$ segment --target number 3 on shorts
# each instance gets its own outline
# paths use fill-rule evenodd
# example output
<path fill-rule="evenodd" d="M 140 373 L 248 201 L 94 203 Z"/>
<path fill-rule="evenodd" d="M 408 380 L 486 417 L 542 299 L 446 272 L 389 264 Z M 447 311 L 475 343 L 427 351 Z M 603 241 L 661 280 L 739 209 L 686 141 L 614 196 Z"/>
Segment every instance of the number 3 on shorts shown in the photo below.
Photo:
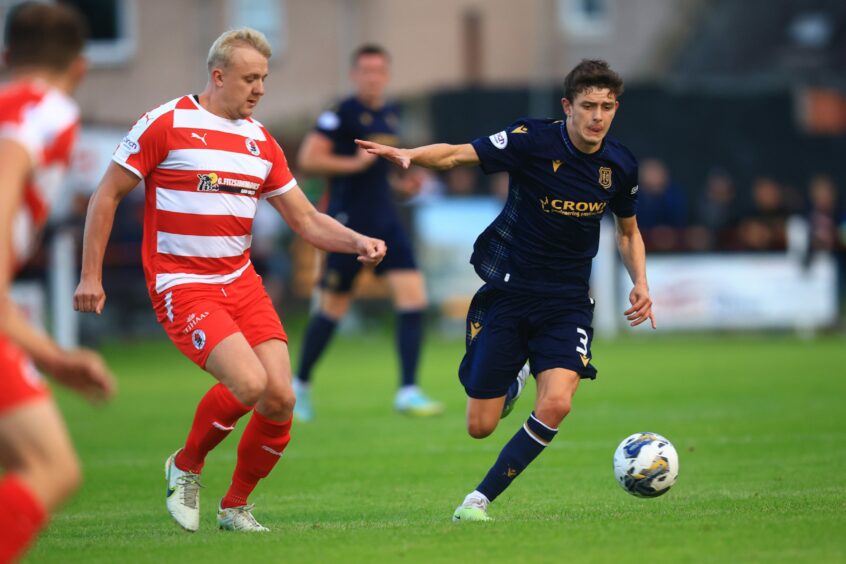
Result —
<path fill-rule="evenodd" d="M 581 336 L 579 338 L 580 345 L 576 346 L 576 351 L 582 355 L 587 356 L 588 354 L 587 348 L 588 346 L 588 335 L 585 329 L 580 328 L 576 328 L 577 333 Z"/>

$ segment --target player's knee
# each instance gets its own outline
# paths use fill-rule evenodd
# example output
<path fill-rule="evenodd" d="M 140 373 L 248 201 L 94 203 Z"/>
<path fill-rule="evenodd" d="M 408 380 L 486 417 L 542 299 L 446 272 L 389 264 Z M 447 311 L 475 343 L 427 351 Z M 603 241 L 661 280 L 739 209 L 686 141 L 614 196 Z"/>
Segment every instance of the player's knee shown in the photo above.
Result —
<path fill-rule="evenodd" d="M 253 406 L 260 400 L 266 389 L 268 380 L 266 371 L 260 366 L 249 370 L 245 370 L 242 376 L 231 390 L 240 403 L 246 406 Z"/>
<path fill-rule="evenodd" d="M 345 295 L 324 295 L 320 305 L 320 310 L 322 315 L 336 321 L 340 321 L 345 315 L 350 307 L 351 299 L 349 296 Z"/>
<path fill-rule="evenodd" d="M 32 478 L 48 511 L 53 511 L 79 489 L 82 482 L 82 472 L 80 462 L 75 454 L 69 448 L 67 452 L 53 452 L 49 457 L 41 459 L 29 469 Z"/>
<path fill-rule="evenodd" d="M 486 437 L 493 433 L 497 426 L 498 420 L 494 421 L 489 421 L 479 417 L 468 417 L 467 426 L 468 433 L 472 438 L 481 439 Z"/>
<path fill-rule="evenodd" d="M 535 412 L 536 417 L 542 422 L 547 425 L 554 428 L 571 412 L 571 398 L 564 396 L 558 397 L 550 397 L 544 398 L 538 402 Z"/>
<path fill-rule="evenodd" d="M 271 419 L 282 421 L 289 419 L 293 412 L 296 401 L 296 398 L 291 388 L 284 389 L 286 390 L 276 391 L 271 394 L 266 394 L 262 399 L 261 412 Z"/>
<path fill-rule="evenodd" d="M 83 477 L 80 463 L 76 455 L 73 454 L 64 461 L 54 474 L 57 481 L 57 496 L 60 501 L 64 501 L 79 489 L 82 483 Z"/>

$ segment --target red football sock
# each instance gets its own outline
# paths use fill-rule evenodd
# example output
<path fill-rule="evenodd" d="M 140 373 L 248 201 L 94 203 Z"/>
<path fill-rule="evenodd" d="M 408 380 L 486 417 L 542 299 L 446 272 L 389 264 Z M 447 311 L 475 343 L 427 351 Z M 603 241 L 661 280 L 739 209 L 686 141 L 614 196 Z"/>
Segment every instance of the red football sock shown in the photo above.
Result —
<path fill-rule="evenodd" d="M 13 474 L 8 474 L 0 478 L 0 562 L 4 563 L 14 561 L 21 556 L 46 522 L 47 514 L 40 501 L 35 497 L 26 484 Z"/>
<path fill-rule="evenodd" d="M 192 426 L 184 447 L 177 455 L 175 461 L 176 466 L 182 470 L 197 473 L 201 472 L 206 455 L 222 441 L 232 431 L 237 420 L 252 409 L 244 405 L 222 384 L 218 383 L 209 390 L 199 403 Z"/>
<path fill-rule="evenodd" d="M 283 423 L 272 420 L 254 411 L 239 444 L 237 462 L 232 481 L 229 489 L 221 502 L 221 507 L 225 508 L 246 505 L 248 497 L 261 479 L 267 476 L 279 460 L 290 439 L 291 419 Z"/>

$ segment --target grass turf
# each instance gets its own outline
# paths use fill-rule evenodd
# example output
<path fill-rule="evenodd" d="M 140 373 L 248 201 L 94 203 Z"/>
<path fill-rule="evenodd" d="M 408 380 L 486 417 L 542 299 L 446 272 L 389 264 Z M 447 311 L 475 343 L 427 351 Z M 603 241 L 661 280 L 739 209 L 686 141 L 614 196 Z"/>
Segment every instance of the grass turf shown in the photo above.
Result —
<path fill-rule="evenodd" d="M 255 516 L 273 530 L 267 535 L 239 535 L 217 531 L 214 513 L 234 466 L 237 436 L 230 437 L 209 456 L 203 478 L 201 531 L 185 534 L 169 519 L 164 506 L 163 460 L 184 441 L 197 402 L 212 380 L 179 355 L 169 343 L 110 346 L 103 351 L 120 379 L 120 396 L 105 409 L 93 409 L 57 390 L 85 469 L 86 485 L 56 518 L 27 558 L 32 562 L 277 562 L 373 561 L 606 562 L 663 560 L 677 562 L 830 562 L 846 560 L 846 489 L 837 477 L 846 462 L 845 358 L 843 338 L 801 341 L 786 337 L 667 337 L 598 342 L 593 346 L 600 377 L 581 386 L 572 411 L 555 441 L 490 508 L 495 523 L 451 524 L 451 511 L 477 483 L 530 410 L 534 385 L 492 437 L 477 442 L 464 431 L 464 395 L 455 375 L 463 343 L 430 338 L 421 364 L 424 389 L 447 404 L 445 416 L 417 421 L 391 412 L 396 370 L 391 336 L 385 334 L 337 339 L 317 371 L 314 398 L 317 420 L 294 426 L 292 443 L 272 475 L 254 492 Z M 672 439 L 680 454 L 680 479 L 672 491 L 659 499 L 636 499 L 624 493 L 613 480 L 611 458 L 618 441 L 636 431 L 655 431 Z"/>

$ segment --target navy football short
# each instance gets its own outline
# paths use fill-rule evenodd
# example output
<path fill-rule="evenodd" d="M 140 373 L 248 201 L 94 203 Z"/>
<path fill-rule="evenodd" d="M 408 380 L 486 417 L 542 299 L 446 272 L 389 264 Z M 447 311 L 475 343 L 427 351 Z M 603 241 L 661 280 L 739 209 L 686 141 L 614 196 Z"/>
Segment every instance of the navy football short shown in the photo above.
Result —
<path fill-rule="evenodd" d="M 471 303 L 467 318 L 466 352 L 459 368 L 459 376 L 468 396 L 479 399 L 489 399 L 505 395 L 527 358 L 534 375 L 549 369 L 563 368 L 575 371 L 582 378 L 595 379 L 597 372 L 591 361 L 593 302 L 589 301 L 579 304 L 559 298 L 504 291 L 485 284 L 476 294 Z"/>
<path fill-rule="evenodd" d="M 353 228 L 367 236 L 385 240 L 387 247 L 387 252 L 384 259 L 375 269 L 375 274 L 380 275 L 390 270 L 416 270 L 417 266 L 410 240 L 399 222 L 382 229 L 370 230 L 363 228 Z M 355 278 L 363 265 L 357 259 L 356 255 L 341 253 L 328 253 L 322 278 L 320 284 L 322 288 L 328 291 L 338 293 L 350 293 Z"/>

